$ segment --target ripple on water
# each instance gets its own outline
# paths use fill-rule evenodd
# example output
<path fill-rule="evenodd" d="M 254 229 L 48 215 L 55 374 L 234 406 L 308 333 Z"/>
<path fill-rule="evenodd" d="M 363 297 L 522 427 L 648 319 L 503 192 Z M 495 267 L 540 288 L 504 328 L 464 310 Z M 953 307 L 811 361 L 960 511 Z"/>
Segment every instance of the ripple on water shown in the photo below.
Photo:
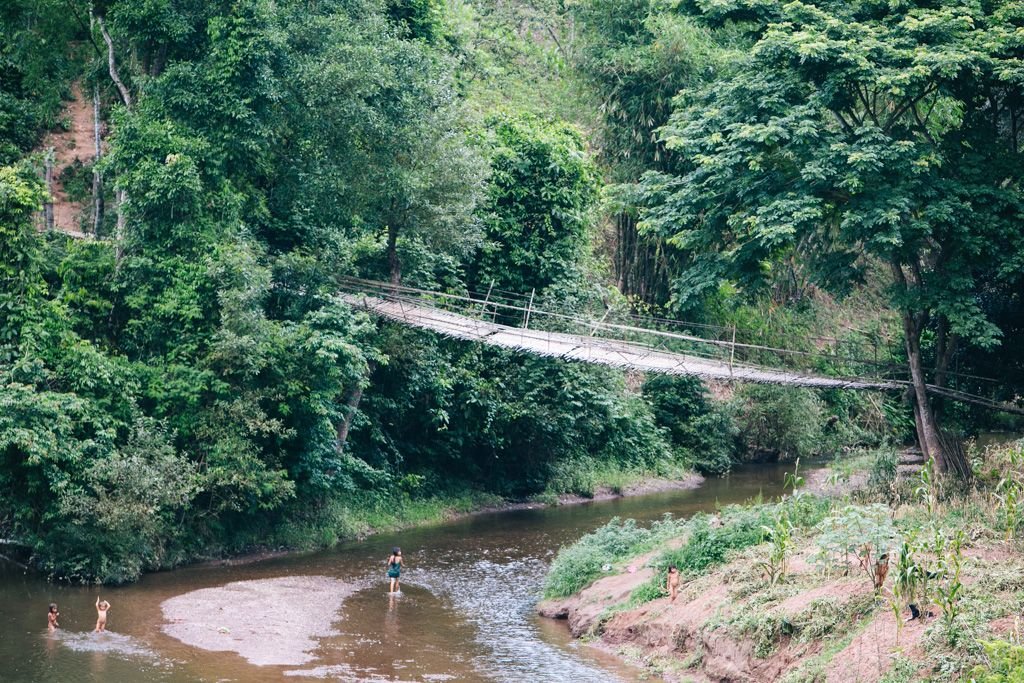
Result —
<path fill-rule="evenodd" d="M 338 683 L 370 683 L 387 681 L 389 683 L 413 683 L 413 681 L 406 681 L 394 678 L 390 675 L 378 674 L 361 669 L 356 669 L 346 664 L 339 664 L 335 665 L 326 665 L 308 669 L 287 670 L 283 673 L 287 676 L 329 679 Z M 414 681 L 424 681 L 428 683 L 440 683 L 457 679 L 455 675 L 443 674 L 418 674 Z"/>
<path fill-rule="evenodd" d="M 111 654 L 127 657 L 142 658 L 160 662 L 160 657 L 154 652 L 130 636 L 109 631 L 99 632 L 72 632 L 60 630 L 52 634 L 47 634 L 47 637 L 55 638 L 65 647 L 73 651 L 89 653 L 93 652 Z"/>
<path fill-rule="evenodd" d="M 523 680 L 561 682 L 567 680 L 604 681 L 616 680 L 615 676 L 606 670 L 591 666 L 578 655 L 544 642 L 534 616 L 534 606 L 548 568 L 547 563 L 537 558 L 513 559 L 515 551 L 509 548 L 506 554 L 500 551 L 490 553 L 491 559 L 480 559 L 453 572 L 430 570 L 416 571 L 416 582 L 446 596 L 466 618 L 474 624 L 480 641 L 492 652 L 478 661 L 477 666 L 498 680 L 518 683 Z"/>

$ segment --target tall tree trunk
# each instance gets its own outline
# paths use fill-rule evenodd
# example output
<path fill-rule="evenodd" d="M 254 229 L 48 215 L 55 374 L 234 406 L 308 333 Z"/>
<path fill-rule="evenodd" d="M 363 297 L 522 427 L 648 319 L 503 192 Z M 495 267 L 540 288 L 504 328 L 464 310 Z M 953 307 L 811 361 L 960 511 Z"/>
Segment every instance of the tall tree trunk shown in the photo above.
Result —
<path fill-rule="evenodd" d="M 906 348 L 911 375 L 915 406 L 915 420 L 918 442 L 925 457 L 934 459 L 936 471 L 941 474 L 947 471 L 948 465 L 939 437 L 937 423 L 927 393 L 920 348 L 921 329 L 920 318 L 911 312 L 904 311 L 903 318 Z"/>
<path fill-rule="evenodd" d="M 921 335 L 927 323 L 928 315 L 926 311 L 915 311 L 908 308 L 903 310 L 901 314 L 904 330 L 905 344 L 911 376 L 915 414 L 915 424 L 918 442 L 924 457 L 933 459 L 936 473 L 944 473 L 948 468 L 948 463 L 939 436 L 937 422 L 927 392 L 926 383 L 921 355 Z M 899 285 L 909 294 L 911 287 L 920 289 L 922 276 L 918 265 L 911 263 L 909 277 L 902 264 L 891 261 L 891 269 Z"/>
<path fill-rule="evenodd" d="M 130 92 L 120 77 L 115 58 L 113 42 L 106 28 L 103 17 L 97 15 L 95 19 L 107 46 L 108 54 L 108 71 L 120 94 L 126 108 L 131 109 L 133 101 Z M 115 237 L 115 268 L 119 267 L 123 254 L 123 241 L 125 234 L 125 224 L 124 207 L 128 200 L 127 194 L 124 189 L 118 189 L 116 193 L 117 205 L 117 223 Z"/>
<path fill-rule="evenodd" d="M 350 393 L 348 398 L 345 402 L 345 414 L 342 421 L 337 428 L 336 451 L 339 456 L 343 453 L 354 417 L 357 411 L 364 389 L 360 383 Z"/>
<path fill-rule="evenodd" d="M 123 189 L 117 189 L 115 193 L 117 216 L 115 234 L 115 267 L 120 265 L 123 254 L 123 243 L 125 236 L 125 229 L 126 221 L 124 211 L 124 206 L 127 201 L 127 192 Z"/>
<path fill-rule="evenodd" d="M 128 89 L 120 77 L 115 58 L 113 42 L 107 30 L 102 16 L 96 16 L 96 21 L 107 46 L 108 54 L 108 70 L 111 77 L 121 96 L 126 108 L 130 109 L 132 105 L 132 98 Z"/>
<path fill-rule="evenodd" d="M 348 397 L 345 402 L 345 412 L 343 420 L 338 426 L 336 434 L 337 437 L 335 447 L 337 454 L 342 454 L 350 432 L 351 426 L 358 409 L 363 393 L 365 387 L 364 383 L 360 382 L 351 390 Z M 367 384 L 377 364 L 372 361 L 368 361 L 367 366 Z"/>
<path fill-rule="evenodd" d="M 44 215 L 45 227 L 48 232 L 54 230 L 53 184 L 54 152 L 52 146 L 47 152 L 44 159 L 44 177 L 47 193 L 47 197 L 44 206 Z"/>
<path fill-rule="evenodd" d="M 97 167 L 102 157 L 101 138 L 101 128 L 98 86 L 95 86 L 93 96 L 94 136 L 94 158 L 92 192 L 93 197 L 92 228 L 93 236 L 98 236 L 103 216 L 103 193 L 102 176 Z"/>
<path fill-rule="evenodd" d="M 398 228 L 393 222 L 388 228 L 387 247 L 387 259 L 390 275 L 390 281 L 392 285 L 396 285 L 400 284 L 401 276 L 401 263 L 397 253 L 397 244 Z"/>

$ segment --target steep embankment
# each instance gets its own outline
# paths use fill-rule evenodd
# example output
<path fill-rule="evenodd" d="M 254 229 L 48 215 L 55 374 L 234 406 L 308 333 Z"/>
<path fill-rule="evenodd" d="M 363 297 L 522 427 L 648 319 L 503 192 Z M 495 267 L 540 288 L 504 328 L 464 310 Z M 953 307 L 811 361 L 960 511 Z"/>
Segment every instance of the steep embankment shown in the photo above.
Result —
<path fill-rule="evenodd" d="M 767 576 L 772 543 L 764 543 L 725 553 L 725 561 L 700 571 L 684 571 L 678 598 L 673 602 L 661 591 L 667 557 L 686 558 L 687 549 L 708 553 L 717 542 L 714 529 L 728 533 L 731 515 L 751 515 L 758 507 L 728 510 L 710 520 L 712 532 L 695 543 L 693 525 L 657 551 L 605 564 L 603 576 L 569 597 L 543 601 L 537 608 L 542 616 L 565 620 L 574 637 L 590 639 L 618 655 L 640 663 L 668 681 L 764 682 L 769 681 L 826 681 L 837 683 L 916 680 L 926 675 L 938 680 L 957 680 L 986 660 L 981 642 L 1018 630 L 1016 615 L 1024 605 L 1024 558 L 1015 543 L 1007 543 L 978 497 L 944 509 L 941 515 L 927 520 L 920 506 L 898 508 L 895 536 L 885 543 L 892 557 L 888 576 L 877 593 L 872 578 L 851 551 L 844 559 L 841 542 L 828 558 L 822 549 L 848 532 L 834 520 L 855 520 L 850 529 L 871 518 L 855 511 L 880 510 L 884 524 L 884 508 L 835 503 L 823 518 L 797 529 L 784 576 L 773 584 Z M 916 582 L 909 600 L 893 582 L 909 564 L 930 583 Z M 906 603 L 929 604 L 927 620 L 912 619 Z M 897 559 L 903 540 L 914 545 L 902 566 Z M 956 531 L 964 531 L 962 550 L 955 551 Z M 961 584 L 953 601 L 947 601 L 955 584 Z"/>
<path fill-rule="evenodd" d="M 42 151 L 53 150 L 53 168 L 51 189 L 54 229 L 74 237 L 85 237 L 82 227 L 81 218 L 83 211 L 88 211 L 88 206 L 71 198 L 65 186 L 67 170 L 74 168 L 76 164 L 86 164 L 95 160 L 95 123 L 92 103 L 82 91 L 78 82 L 72 85 L 72 99 L 66 103 L 63 117 L 67 124 L 66 128 L 49 132 L 44 139 Z"/>

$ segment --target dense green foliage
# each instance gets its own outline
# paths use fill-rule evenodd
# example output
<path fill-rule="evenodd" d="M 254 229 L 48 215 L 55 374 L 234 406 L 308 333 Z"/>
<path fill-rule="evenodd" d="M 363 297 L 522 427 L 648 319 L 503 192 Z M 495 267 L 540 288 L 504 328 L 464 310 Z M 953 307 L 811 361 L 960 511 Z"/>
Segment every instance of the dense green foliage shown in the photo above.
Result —
<path fill-rule="evenodd" d="M 885 6 L 870 2 L 823 2 L 765 2 L 751 8 L 743 3 L 683 6 L 689 21 L 726 51 L 739 39 L 746 49 L 702 86 L 684 89 L 660 137 L 676 159 L 669 170 L 653 169 L 644 177 L 642 226 L 675 244 L 689 263 L 673 287 L 679 305 L 692 307 L 716 295 L 724 279 L 749 292 L 770 285 L 795 259 L 803 276 L 823 289 L 843 293 L 874 260 L 891 273 L 890 305 L 901 314 L 906 356 L 914 386 L 920 445 L 946 467 L 925 383 L 947 384 L 953 357 L 970 348 L 991 349 L 1004 338 L 994 314 L 1000 307 L 1020 308 L 1021 223 L 1024 218 L 1020 118 L 1024 104 L 1024 82 L 1020 73 L 1019 6 L 1014 1 L 972 5 L 927 2 Z"/>
<path fill-rule="evenodd" d="M 668 431 L 671 444 L 682 451 L 687 460 L 692 462 L 700 471 L 712 474 L 719 474 L 729 470 L 737 449 L 736 441 L 738 434 L 732 418 L 726 408 L 715 405 L 701 381 L 694 378 L 670 376 L 650 376 L 643 385 L 643 395 L 650 402 L 656 421 Z"/>
<path fill-rule="evenodd" d="M 371 322 L 334 299 L 338 276 L 359 275 L 463 292 L 484 283 L 582 307 L 602 293 L 589 253 L 598 175 L 578 130 L 535 113 L 497 112 L 478 119 L 457 85 L 456 66 L 465 50 L 439 3 L 362 0 L 318 3 L 243 1 L 227 4 L 105 2 L 97 6 L 93 31 L 47 3 L 17 2 L 2 18 L 20 40 L 3 57 L 19 64 L 8 121 L 23 131 L 4 154 L 16 159 L 35 144 L 74 77 L 98 84 L 111 129 L 100 171 L 125 201 L 109 208 L 100 243 L 38 235 L 31 221 L 45 197 L 30 163 L 0 171 L 0 251 L 3 255 L 0 388 L 0 536 L 28 546 L 34 562 L 57 576 L 118 581 L 204 553 L 256 545 L 330 542 L 361 529 L 367 518 L 386 524 L 458 501 L 569 491 L 587 493 L 618 472 L 680 471 L 687 461 L 672 450 L 643 398 L 627 390 L 622 373 L 497 352 Z M 105 47 L 104 29 L 111 35 L 113 57 L 127 97 L 111 83 L 105 51 L 77 53 L 69 42 Z M 42 38 L 68 49 L 43 51 Z"/>
<path fill-rule="evenodd" d="M 647 527 L 638 526 L 633 519 L 623 521 L 616 518 L 569 546 L 560 550 L 546 579 L 544 595 L 549 598 L 569 596 L 583 588 L 621 559 L 631 557 L 653 548 L 677 534 L 686 523 L 666 518 Z"/>
<path fill-rule="evenodd" d="M 969 343 L 990 350 L 1019 320 L 1019 82 L 1010 27 L 1021 23 L 1011 6 L 886 8 L 869 3 L 760 4 L 520 0 L 499 4 L 466 0 L 235 0 L 231 2 L 10 0 L 0 14 L 0 404 L 0 537 L 28 548 L 34 563 L 61 577 L 121 581 L 198 556 L 262 545 L 329 543 L 365 528 L 367 518 L 393 522 L 471 500 L 593 492 L 644 475 L 674 476 L 690 468 L 718 474 L 749 453 L 782 458 L 835 452 L 914 425 L 899 401 L 750 387 L 723 401 L 696 379 L 626 377 L 622 372 L 483 348 L 373 321 L 335 296 L 350 276 L 405 284 L 592 315 L 651 306 L 738 328 L 741 341 L 799 347 L 811 370 L 842 374 L 854 367 L 821 328 L 854 334 L 834 296 L 903 311 L 908 344 L 900 359 L 931 358 L 939 382 Z M 63 125 L 60 108 L 73 92 L 84 101 L 95 91 L 105 128 L 104 158 L 54 170 L 73 200 L 106 205 L 94 241 L 39 233 L 36 214 L 49 196 L 39 180 L 42 135 Z M 889 343 L 897 317 L 875 312 L 860 332 Z M 501 309 L 495 319 L 519 325 L 519 313 Z"/>
<path fill-rule="evenodd" d="M 971 680 L 980 683 L 1017 683 L 1024 680 L 1024 647 L 1005 641 L 996 641 L 985 643 L 985 652 L 990 664 L 986 666 L 978 666 L 971 674 Z"/>

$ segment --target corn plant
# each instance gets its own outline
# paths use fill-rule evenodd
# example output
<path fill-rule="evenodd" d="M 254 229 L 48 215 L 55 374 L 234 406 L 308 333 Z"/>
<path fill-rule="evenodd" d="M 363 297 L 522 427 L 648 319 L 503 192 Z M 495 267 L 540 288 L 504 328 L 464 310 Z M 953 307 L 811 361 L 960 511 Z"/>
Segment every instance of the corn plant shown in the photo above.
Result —
<path fill-rule="evenodd" d="M 900 545 L 893 573 L 892 597 L 890 603 L 897 623 L 897 645 L 904 623 L 902 616 L 903 610 L 916 601 L 921 603 L 925 576 L 925 569 L 918 560 L 917 555 L 918 546 L 915 532 L 911 532 Z"/>
<path fill-rule="evenodd" d="M 1007 471 L 995 488 L 993 495 L 998 513 L 1001 517 L 1006 531 L 1006 540 L 1012 540 L 1016 535 L 1016 530 L 1020 525 L 1022 510 L 1021 502 L 1024 497 L 1024 485 L 1021 481 L 1020 468 L 1021 461 L 1024 456 L 1024 449 L 1016 448 L 1008 452 L 1009 461 Z"/>
<path fill-rule="evenodd" d="M 934 593 L 942 612 L 946 635 L 950 645 L 955 645 L 956 632 L 953 627 L 956 619 L 960 612 L 960 603 L 964 588 L 961 579 L 963 559 L 964 532 L 958 528 L 951 536 L 946 536 L 943 532 L 936 530 L 933 551 L 938 561 L 938 580 Z"/>
<path fill-rule="evenodd" d="M 795 494 L 799 488 L 803 486 L 805 482 L 805 478 L 799 473 L 800 464 L 800 460 L 798 457 L 795 462 L 794 471 L 792 472 L 786 472 L 784 476 L 784 489 L 789 489 L 791 494 Z"/>
<path fill-rule="evenodd" d="M 785 576 L 789 556 L 795 544 L 793 536 L 794 528 L 785 511 L 781 510 L 777 513 L 773 526 L 762 525 L 763 539 L 770 543 L 768 559 L 758 564 L 773 586 Z"/>
<path fill-rule="evenodd" d="M 1021 485 L 1013 479 L 1011 475 L 1000 480 L 993 495 L 996 501 L 998 509 L 1002 516 L 1006 533 L 1006 540 L 1012 540 L 1015 536 L 1020 519 L 1020 503 Z"/>
<path fill-rule="evenodd" d="M 919 474 L 919 483 L 915 489 L 915 494 L 922 502 L 925 505 L 929 518 L 933 518 L 937 509 L 938 501 L 937 483 L 934 478 L 934 473 L 935 463 L 934 456 L 930 456 Z"/>

